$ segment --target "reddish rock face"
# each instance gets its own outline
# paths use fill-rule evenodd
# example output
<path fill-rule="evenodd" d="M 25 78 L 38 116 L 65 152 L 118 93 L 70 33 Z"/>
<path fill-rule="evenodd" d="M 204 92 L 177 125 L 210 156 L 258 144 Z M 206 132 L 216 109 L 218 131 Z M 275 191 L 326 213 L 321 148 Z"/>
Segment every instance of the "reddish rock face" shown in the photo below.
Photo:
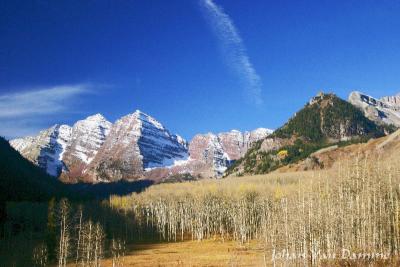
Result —
<path fill-rule="evenodd" d="M 223 155 L 222 147 L 221 147 L 217 136 L 211 133 L 207 133 L 209 134 L 202 135 L 200 134 L 195 136 L 189 144 L 189 154 L 191 159 L 194 160 L 199 160 L 208 163 L 212 163 L 213 157 L 213 155 L 217 153 L 222 153 Z"/>
<path fill-rule="evenodd" d="M 236 160 L 240 158 L 245 154 L 247 150 L 249 145 L 245 139 L 245 135 L 238 131 L 230 131 L 232 132 L 220 133 L 218 136 L 222 147 L 228 156 L 230 160 Z"/>

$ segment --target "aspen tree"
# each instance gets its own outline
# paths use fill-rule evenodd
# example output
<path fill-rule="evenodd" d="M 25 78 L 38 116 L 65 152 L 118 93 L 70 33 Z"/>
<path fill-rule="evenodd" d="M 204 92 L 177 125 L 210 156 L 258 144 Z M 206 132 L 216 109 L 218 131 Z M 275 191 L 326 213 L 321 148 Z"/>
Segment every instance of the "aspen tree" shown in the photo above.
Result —
<path fill-rule="evenodd" d="M 79 206 L 78 209 L 77 213 L 78 221 L 76 228 L 77 232 L 76 247 L 76 252 L 75 263 L 77 267 L 79 262 L 81 255 L 80 253 L 82 249 L 82 240 L 83 214 L 83 210 L 82 206 Z"/>
<path fill-rule="evenodd" d="M 62 199 L 59 204 L 58 211 L 59 223 L 59 227 L 58 262 L 58 266 L 66 267 L 68 257 L 70 253 L 70 224 L 69 219 L 70 207 L 69 203 L 67 199 Z"/>
<path fill-rule="evenodd" d="M 103 244 L 105 236 L 102 226 L 101 227 L 100 223 L 96 223 L 94 229 L 94 248 L 93 255 L 94 265 L 95 267 L 99 267 L 101 264 L 101 260 L 103 256 L 104 249 L 103 246 L 105 244 Z"/>

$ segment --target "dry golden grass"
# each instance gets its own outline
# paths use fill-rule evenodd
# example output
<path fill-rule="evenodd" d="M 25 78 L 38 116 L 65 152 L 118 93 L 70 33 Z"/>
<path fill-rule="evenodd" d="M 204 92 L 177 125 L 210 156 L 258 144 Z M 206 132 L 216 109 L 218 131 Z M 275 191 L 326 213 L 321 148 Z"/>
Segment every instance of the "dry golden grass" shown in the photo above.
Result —
<path fill-rule="evenodd" d="M 256 267 L 260 266 L 267 267 L 273 266 L 271 248 L 264 253 L 264 249 L 260 246 L 258 242 L 254 241 L 242 245 L 235 241 L 207 240 L 202 241 L 191 241 L 151 244 L 138 244 L 129 246 L 129 251 L 125 257 L 121 260 L 122 266 L 152 267 L 155 266 L 178 267 L 213 267 L 222 266 L 237 267 L 241 266 L 246 267 Z M 380 261 L 376 262 L 344 260 L 324 262 L 320 262 L 317 266 L 336 267 L 346 266 L 351 267 L 374 266 L 386 266 L 391 267 L 400 266 L 400 262 L 395 259 L 384 261 Z M 108 267 L 113 267 L 112 259 L 105 259 L 101 262 L 101 266 Z M 285 261 L 277 261 L 275 266 L 285 266 Z M 74 267 L 76 264 L 69 264 L 68 267 Z M 291 266 L 289 261 L 286 266 Z"/>
<path fill-rule="evenodd" d="M 322 164 L 324 169 L 328 169 L 334 166 L 340 162 L 348 161 L 353 159 L 356 157 L 362 158 L 366 157 L 379 158 L 382 160 L 398 160 L 394 163 L 395 165 L 400 157 L 400 130 L 399 130 L 392 134 L 384 137 L 369 140 L 367 143 L 362 143 L 354 144 L 342 147 L 333 146 L 331 147 L 322 149 L 310 155 L 314 157 Z M 297 163 L 285 166 L 275 171 L 276 172 L 294 172 L 309 169 L 311 168 L 305 159 Z"/>
<path fill-rule="evenodd" d="M 237 242 L 232 241 L 210 240 L 205 240 L 201 241 L 192 241 L 152 244 L 138 244 L 129 246 L 129 251 L 122 261 L 124 266 L 152 267 L 153 266 L 204 266 L 265 266 L 264 261 L 264 254 L 263 249 L 259 247 L 257 242 L 252 242 L 242 245 Z M 101 266 L 112 266 L 112 259 L 107 259 L 102 261 Z M 75 266 L 71 263 L 70 267 Z"/>

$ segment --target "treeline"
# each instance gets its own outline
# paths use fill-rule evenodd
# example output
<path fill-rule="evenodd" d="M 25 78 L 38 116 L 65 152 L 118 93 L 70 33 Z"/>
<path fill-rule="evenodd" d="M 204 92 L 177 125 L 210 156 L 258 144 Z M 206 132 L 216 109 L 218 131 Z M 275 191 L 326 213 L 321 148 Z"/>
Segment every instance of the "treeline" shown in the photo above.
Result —
<path fill-rule="evenodd" d="M 111 197 L 110 205 L 119 211 L 130 212 L 144 225 L 155 228 L 155 234 L 159 234 L 162 239 L 170 241 L 184 240 L 188 238 L 198 240 L 210 238 L 233 239 L 243 243 L 253 239 L 261 240 L 268 257 L 272 250 L 279 251 L 285 250 L 296 255 L 305 255 L 300 264 L 320 265 L 323 261 L 314 252 L 341 254 L 342 248 L 358 253 L 384 253 L 391 256 L 398 255 L 400 247 L 400 167 L 393 162 L 381 163 L 378 159 L 364 160 L 356 159 L 353 163 L 340 166 L 332 172 L 320 172 L 313 174 L 277 174 L 275 178 L 255 177 L 232 178 L 220 181 L 202 181 L 198 182 L 155 186 L 140 194 L 134 194 L 128 197 Z M 379 260 L 367 258 L 364 263 Z M 299 259 L 293 259 L 293 264 L 298 263 Z"/>

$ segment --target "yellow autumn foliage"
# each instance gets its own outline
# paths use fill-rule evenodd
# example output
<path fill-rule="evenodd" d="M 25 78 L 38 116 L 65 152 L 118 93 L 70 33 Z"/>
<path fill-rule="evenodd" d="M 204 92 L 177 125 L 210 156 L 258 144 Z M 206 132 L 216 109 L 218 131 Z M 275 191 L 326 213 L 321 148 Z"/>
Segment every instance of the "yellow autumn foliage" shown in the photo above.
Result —
<path fill-rule="evenodd" d="M 288 151 L 286 150 L 282 150 L 278 152 L 277 155 L 280 159 L 283 159 L 287 157 L 288 155 Z"/>

